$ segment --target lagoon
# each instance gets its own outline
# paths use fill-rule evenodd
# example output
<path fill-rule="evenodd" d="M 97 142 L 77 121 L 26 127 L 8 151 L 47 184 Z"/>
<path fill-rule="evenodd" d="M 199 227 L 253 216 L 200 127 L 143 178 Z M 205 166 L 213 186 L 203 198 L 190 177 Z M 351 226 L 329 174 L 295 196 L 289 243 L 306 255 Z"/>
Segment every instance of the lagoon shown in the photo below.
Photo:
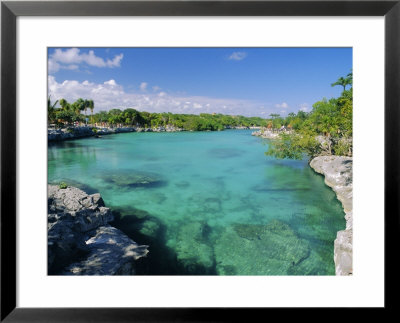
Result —
<path fill-rule="evenodd" d="M 115 218 L 113 225 L 127 234 L 136 242 L 149 245 L 149 255 L 139 260 L 137 273 L 144 275 L 334 275 L 333 244 L 337 231 L 345 228 L 344 211 L 334 192 L 324 184 L 323 177 L 315 173 L 308 165 L 307 161 L 281 160 L 264 156 L 269 141 L 251 135 L 252 130 L 227 130 L 216 132 L 132 133 L 108 135 L 101 138 L 87 138 L 48 144 L 48 183 L 58 183 L 62 181 L 91 193 L 100 192 L 107 206 L 114 210 Z"/>

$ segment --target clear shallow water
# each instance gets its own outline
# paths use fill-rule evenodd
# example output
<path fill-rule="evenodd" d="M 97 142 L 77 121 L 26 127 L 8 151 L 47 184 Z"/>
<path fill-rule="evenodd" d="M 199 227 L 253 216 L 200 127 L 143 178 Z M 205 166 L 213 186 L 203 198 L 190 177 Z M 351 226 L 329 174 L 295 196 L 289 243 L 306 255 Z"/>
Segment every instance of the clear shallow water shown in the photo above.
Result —
<path fill-rule="evenodd" d="M 228 130 L 220 132 L 142 133 L 128 133 L 49 144 L 48 153 L 48 182 L 53 183 L 65 182 L 80 187 L 89 193 L 100 192 L 107 206 L 115 210 L 116 219 L 113 225 L 119 228 L 139 243 L 149 244 L 149 256 L 140 260 L 138 266 L 138 274 L 160 274 L 277 275 L 334 275 L 333 244 L 337 231 L 345 228 L 344 212 L 333 191 L 324 184 L 322 176 L 313 172 L 306 161 L 280 160 L 264 156 L 267 142 L 252 136 L 250 130 Z"/>

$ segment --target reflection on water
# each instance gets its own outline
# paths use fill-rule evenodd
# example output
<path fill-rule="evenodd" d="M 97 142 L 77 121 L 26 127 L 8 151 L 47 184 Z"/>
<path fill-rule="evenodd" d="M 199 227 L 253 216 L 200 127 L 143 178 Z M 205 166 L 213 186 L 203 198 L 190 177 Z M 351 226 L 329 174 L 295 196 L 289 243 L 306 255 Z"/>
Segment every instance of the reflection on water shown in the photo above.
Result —
<path fill-rule="evenodd" d="M 147 133 L 131 133 L 106 136 L 108 140 L 89 138 L 48 145 L 48 170 L 49 182 L 57 183 L 63 181 L 86 190 L 90 193 L 96 191 L 101 193 L 108 206 L 115 210 L 116 218 L 113 224 L 138 242 L 150 246 L 148 257 L 140 260 L 138 273 L 164 275 L 330 275 L 334 275 L 333 244 L 337 231 L 345 228 L 344 213 L 334 194 L 323 182 L 323 178 L 312 171 L 305 161 L 278 160 L 265 157 L 266 142 L 251 136 L 251 132 L 243 129 L 219 132 Z"/>

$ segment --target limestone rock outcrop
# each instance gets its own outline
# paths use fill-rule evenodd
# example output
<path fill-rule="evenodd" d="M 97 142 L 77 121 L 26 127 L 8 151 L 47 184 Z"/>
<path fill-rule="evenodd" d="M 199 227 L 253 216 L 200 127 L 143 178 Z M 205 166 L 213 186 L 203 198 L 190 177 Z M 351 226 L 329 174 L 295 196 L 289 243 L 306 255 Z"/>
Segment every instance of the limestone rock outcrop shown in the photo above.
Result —
<path fill-rule="evenodd" d="M 353 270 L 352 265 L 352 261 L 353 215 L 352 204 L 353 194 L 352 157 L 338 156 L 317 156 L 310 162 L 310 166 L 317 172 L 325 176 L 325 182 L 336 194 L 338 199 L 342 204 L 345 213 L 346 225 L 346 229 L 338 232 L 334 244 L 334 258 L 336 269 L 336 275 L 352 275 Z"/>
<path fill-rule="evenodd" d="M 266 139 L 274 139 L 278 138 L 279 134 L 278 132 L 273 132 L 272 130 L 266 129 L 260 129 L 260 130 L 252 132 L 252 136 L 255 136 L 260 137 Z"/>
<path fill-rule="evenodd" d="M 73 187 L 61 188 L 55 185 L 48 185 L 48 273 L 55 275 L 79 274 L 84 275 L 127 275 L 135 273 L 135 261 L 148 253 L 147 246 L 140 246 L 119 230 L 113 227 L 108 223 L 114 219 L 111 210 L 107 208 L 99 193 L 90 195 L 77 188 Z"/>

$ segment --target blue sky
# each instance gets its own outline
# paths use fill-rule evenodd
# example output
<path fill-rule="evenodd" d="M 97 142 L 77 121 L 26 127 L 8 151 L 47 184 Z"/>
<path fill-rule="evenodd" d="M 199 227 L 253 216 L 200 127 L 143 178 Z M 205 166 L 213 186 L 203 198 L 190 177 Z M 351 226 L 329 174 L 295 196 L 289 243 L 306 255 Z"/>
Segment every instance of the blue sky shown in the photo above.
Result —
<path fill-rule="evenodd" d="M 282 115 L 300 110 L 310 111 L 313 103 L 319 100 L 340 95 L 342 87 L 330 87 L 340 76 L 345 76 L 352 70 L 352 48 L 347 48 L 48 48 L 48 80 L 49 94 L 53 100 L 64 98 L 71 102 L 79 98 L 93 99 L 95 103 L 95 111 L 117 108 L 134 108 L 141 111 L 184 113 L 220 113 L 267 117 L 272 113 L 278 113 Z"/>

